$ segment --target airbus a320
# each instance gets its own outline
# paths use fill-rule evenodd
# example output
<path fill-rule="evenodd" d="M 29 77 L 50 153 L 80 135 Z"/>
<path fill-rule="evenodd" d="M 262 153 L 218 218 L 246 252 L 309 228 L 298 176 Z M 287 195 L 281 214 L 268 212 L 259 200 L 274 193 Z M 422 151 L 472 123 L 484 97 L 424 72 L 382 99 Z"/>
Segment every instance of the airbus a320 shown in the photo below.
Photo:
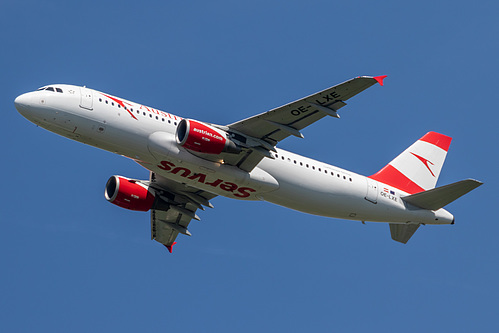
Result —
<path fill-rule="evenodd" d="M 347 100 L 375 84 L 383 85 L 384 76 L 360 76 L 272 110 L 227 125 L 219 125 L 181 117 L 85 87 L 61 84 L 54 84 L 17 96 L 15 106 L 19 113 L 35 124 L 62 136 L 130 158 L 149 170 L 149 180 L 139 180 L 117 175 L 110 177 L 105 187 L 105 198 L 116 206 L 136 211 L 150 211 L 151 238 L 164 245 L 171 253 L 178 234 L 191 235 L 188 229 L 191 219 L 199 220 L 197 209 L 213 208 L 211 201 L 216 195 L 246 201 L 262 200 L 310 214 L 341 219 L 389 223 L 392 239 L 405 244 L 421 225 L 454 224 L 454 216 L 442 207 L 483 184 L 471 178 L 440 187 L 435 187 L 451 142 L 451 137 L 434 132 L 428 132 L 378 172 L 367 177 L 275 147 L 280 141 L 290 136 L 303 138 L 301 130 L 325 117 L 339 118 L 338 110 L 346 105 Z"/>

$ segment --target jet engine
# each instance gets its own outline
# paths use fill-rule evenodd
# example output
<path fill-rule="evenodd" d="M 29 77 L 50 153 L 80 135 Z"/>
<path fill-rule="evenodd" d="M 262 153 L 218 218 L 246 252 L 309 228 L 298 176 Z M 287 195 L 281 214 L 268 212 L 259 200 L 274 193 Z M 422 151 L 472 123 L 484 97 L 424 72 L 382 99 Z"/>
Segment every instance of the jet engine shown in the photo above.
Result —
<path fill-rule="evenodd" d="M 155 193 L 149 190 L 148 186 L 143 185 L 135 180 L 120 176 L 111 176 L 108 181 L 105 188 L 105 196 L 106 200 L 120 207 L 136 211 L 147 211 L 152 208 L 155 200 Z"/>
<path fill-rule="evenodd" d="M 182 119 L 179 124 L 176 131 L 176 140 L 179 145 L 189 150 L 201 153 L 210 154 L 219 154 L 222 152 L 235 153 L 239 153 L 241 150 L 234 142 L 229 139 L 227 133 L 222 130 L 195 120 Z"/>

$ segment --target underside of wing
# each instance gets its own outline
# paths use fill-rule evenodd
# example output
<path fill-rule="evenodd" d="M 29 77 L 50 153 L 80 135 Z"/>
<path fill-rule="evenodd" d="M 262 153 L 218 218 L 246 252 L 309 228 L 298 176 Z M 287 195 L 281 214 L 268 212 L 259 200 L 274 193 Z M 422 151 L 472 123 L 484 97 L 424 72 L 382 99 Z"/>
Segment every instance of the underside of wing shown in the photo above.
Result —
<path fill-rule="evenodd" d="M 326 116 L 339 117 L 337 110 L 346 105 L 345 101 L 377 83 L 383 84 L 383 80 L 386 76 L 371 77 L 361 76 L 350 80 L 280 107 L 225 126 L 224 128 L 230 135 L 232 140 L 245 148 L 238 154 L 224 154 L 224 162 L 231 165 L 235 165 L 246 171 L 252 170 L 264 156 L 272 158 L 270 151 L 277 143 L 291 135 L 302 138 L 301 130 Z"/>
<path fill-rule="evenodd" d="M 196 213 L 197 208 L 205 210 L 203 206 L 214 208 L 209 200 L 215 197 L 216 195 L 174 182 L 151 172 L 150 175 L 150 185 L 156 192 L 162 203 L 151 210 L 151 238 L 166 246 L 170 252 L 179 233 L 190 236 L 191 234 L 188 229 L 189 224 L 192 219 L 200 220 Z"/>
<path fill-rule="evenodd" d="M 381 83 L 385 76 L 375 77 L 362 76 L 347 81 L 319 92 L 261 114 L 227 125 L 230 129 L 244 134 L 253 137 L 266 140 L 270 143 L 276 143 L 285 138 L 291 135 L 302 137 L 300 130 L 326 116 L 338 117 L 337 110 L 346 105 L 345 101 L 377 83 Z"/>

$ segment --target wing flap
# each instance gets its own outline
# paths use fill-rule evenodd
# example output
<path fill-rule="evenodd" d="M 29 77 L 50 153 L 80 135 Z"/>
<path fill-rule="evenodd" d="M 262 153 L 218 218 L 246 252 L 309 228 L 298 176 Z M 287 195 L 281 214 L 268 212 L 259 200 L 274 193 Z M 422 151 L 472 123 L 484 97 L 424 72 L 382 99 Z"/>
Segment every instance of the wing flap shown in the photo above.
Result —
<path fill-rule="evenodd" d="M 193 218 L 199 219 L 195 213 L 201 204 L 211 208 L 214 206 L 208 201 L 216 195 L 177 183 L 155 174 L 156 173 L 150 172 L 150 185 L 157 191 L 164 202 L 160 205 L 159 209 L 151 209 L 151 238 L 166 246 L 170 252 L 179 233 L 190 236 L 191 234 L 188 229 L 189 223 Z"/>
<path fill-rule="evenodd" d="M 167 246 L 172 245 L 175 241 L 176 237 L 178 236 L 179 232 L 172 228 L 167 224 L 161 221 L 165 220 L 160 219 L 160 215 L 161 211 L 151 210 L 151 239 L 163 244 Z"/>

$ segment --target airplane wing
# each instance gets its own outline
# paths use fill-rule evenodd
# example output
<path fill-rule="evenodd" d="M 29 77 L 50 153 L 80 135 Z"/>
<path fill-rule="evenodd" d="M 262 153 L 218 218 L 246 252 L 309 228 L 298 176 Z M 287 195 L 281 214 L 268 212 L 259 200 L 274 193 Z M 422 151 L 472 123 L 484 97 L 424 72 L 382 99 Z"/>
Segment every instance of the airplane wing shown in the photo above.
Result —
<path fill-rule="evenodd" d="M 167 205 L 151 210 L 151 238 L 166 246 L 169 251 L 172 252 L 172 246 L 176 244 L 175 240 L 179 233 L 190 236 L 191 234 L 187 229 L 190 222 L 193 219 L 199 220 L 199 218 L 195 213 L 198 208 L 205 210 L 203 206 L 213 207 L 209 201 L 217 195 L 187 186 L 167 179 L 152 172 L 150 174 L 150 185 Z"/>
<path fill-rule="evenodd" d="M 280 141 L 291 135 L 304 138 L 299 131 L 326 116 L 338 117 L 337 110 L 346 105 L 345 101 L 377 83 L 383 86 L 383 80 L 386 76 L 371 77 L 367 76 L 361 76 L 342 83 L 285 105 L 226 126 L 232 134 L 232 139 L 240 141 L 242 137 L 247 136 L 256 139 L 254 143 L 246 144 L 250 148 L 243 150 L 239 155 L 229 154 L 224 155 L 224 162 L 231 165 L 235 165 L 246 171 L 251 171 L 260 161 L 264 156 L 272 158 L 269 152 Z"/>

